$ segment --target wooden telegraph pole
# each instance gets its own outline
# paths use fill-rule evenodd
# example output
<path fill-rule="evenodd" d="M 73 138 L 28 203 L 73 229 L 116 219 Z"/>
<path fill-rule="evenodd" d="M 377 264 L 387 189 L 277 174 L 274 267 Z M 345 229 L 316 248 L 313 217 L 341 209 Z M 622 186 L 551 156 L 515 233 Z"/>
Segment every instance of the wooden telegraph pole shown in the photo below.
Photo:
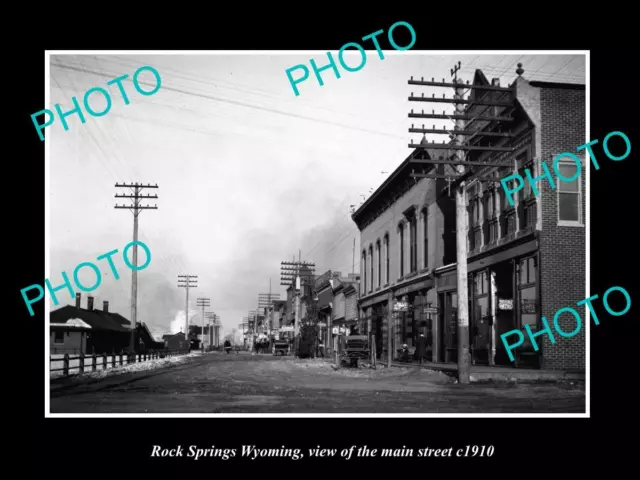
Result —
<path fill-rule="evenodd" d="M 297 355 L 298 340 L 300 319 L 300 298 L 303 287 L 314 281 L 315 263 L 301 261 L 301 255 L 299 251 L 299 260 L 290 262 L 285 261 L 281 262 L 281 285 L 288 286 L 294 285 L 296 290 L 294 312 L 295 316 L 294 331 L 294 349 Z"/>
<path fill-rule="evenodd" d="M 428 134 L 445 134 L 451 137 L 451 142 L 438 144 L 432 143 L 409 144 L 409 148 L 440 150 L 447 150 L 447 158 L 431 159 L 414 159 L 410 162 L 423 168 L 422 174 L 413 172 L 410 176 L 417 178 L 445 179 L 449 182 L 448 187 L 455 189 L 458 320 L 457 331 L 458 363 L 458 379 L 461 384 L 469 383 L 471 360 L 469 350 L 470 337 L 469 332 L 467 257 L 467 243 L 468 225 L 466 191 L 466 182 L 476 179 L 483 181 L 499 183 L 498 177 L 479 176 L 476 171 L 488 167 L 503 167 L 509 163 L 487 162 L 486 157 L 481 161 L 472 161 L 467 158 L 467 151 L 481 155 L 486 152 L 513 152 L 514 148 L 491 145 L 490 141 L 495 138 L 514 137 L 511 133 L 502 132 L 494 122 L 513 121 L 510 116 L 498 113 L 495 107 L 514 108 L 513 94 L 507 101 L 480 98 L 464 99 L 465 90 L 504 92 L 514 93 L 514 88 L 502 88 L 498 86 L 462 84 L 456 76 L 461 67 L 461 61 L 451 70 L 452 83 L 440 82 L 409 79 L 408 84 L 413 85 L 454 88 L 454 98 L 431 98 L 423 96 L 415 97 L 411 94 L 409 101 L 450 103 L 455 105 L 455 113 L 451 115 L 445 113 L 437 114 L 432 110 L 432 114 L 410 112 L 409 118 L 426 118 L 456 121 L 453 130 L 444 128 L 420 129 L 412 127 L 409 132 Z M 474 116 L 469 115 L 469 110 L 477 106 L 486 106 L 482 112 Z M 425 173 L 425 169 L 432 170 L 439 166 L 441 173 Z M 450 165 L 456 174 L 446 174 L 446 165 Z M 475 121 L 475 129 L 468 128 Z M 491 108 L 496 110 L 493 114 Z"/>
<path fill-rule="evenodd" d="M 145 188 L 158 188 L 158 185 L 143 184 L 138 182 L 131 184 L 115 184 L 115 188 L 129 188 L 133 189 L 132 194 L 127 195 L 121 194 L 116 194 L 115 198 L 128 198 L 132 200 L 133 205 L 115 205 L 115 209 L 127 209 L 132 211 L 134 220 L 133 233 L 133 241 L 138 242 L 138 215 L 142 210 L 157 209 L 157 205 L 152 206 L 139 204 L 142 199 L 157 199 L 158 195 L 141 195 L 141 190 Z M 131 329 L 130 348 L 132 353 L 135 353 L 135 334 L 137 326 L 137 251 L 138 245 L 134 242 L 133 250 L 131 296 Z"/>

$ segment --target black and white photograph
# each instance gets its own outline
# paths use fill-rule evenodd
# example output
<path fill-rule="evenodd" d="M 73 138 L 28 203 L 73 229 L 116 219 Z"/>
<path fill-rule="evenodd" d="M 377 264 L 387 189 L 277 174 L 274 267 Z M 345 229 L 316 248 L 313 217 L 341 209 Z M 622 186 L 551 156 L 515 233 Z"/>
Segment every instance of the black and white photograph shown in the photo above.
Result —
<path fill-rule="evenodd" d="M 599 292 L 593 306 L 622 313 L 628 293 L 623 290 L 589 291 L 590 178 L 594 175 L 589 147 L 589 51 L 431 51 L 367 45 L 329 54 L 324 51 L 46 51 L 46 109 L 33 116 L 33 140 L 44 144 L 46 181 L 46 281 L 23 289 L 24 315 L 44 302 L 46 359 L 45 416 L 243 417 L 326 416 L 494 416 L 589 417 L 589 338 L 594 312 L 584 300 Z M 592 146 L 601 165 L 623 156 L 628 137 L 618 132 Z"/>

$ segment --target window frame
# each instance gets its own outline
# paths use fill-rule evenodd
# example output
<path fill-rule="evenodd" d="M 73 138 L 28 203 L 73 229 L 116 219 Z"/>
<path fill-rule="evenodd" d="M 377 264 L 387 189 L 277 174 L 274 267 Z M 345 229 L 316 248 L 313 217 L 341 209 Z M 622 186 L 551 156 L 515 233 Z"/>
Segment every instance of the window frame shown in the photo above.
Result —
<path fill-rule="evenodd" d="M 426 207 L 422 209 L 423 225 L 423 267 L 425 270 L 428 269 L 429 264 L 428 259 L 428 248 L 429 244 L 428 237 L 428 210 Z"/>
<path fill-rule="evenodd" d="M 366 270 L 367 272 L 366 257 L 366 249 L 363 249 L 362 253 L 363 263 L 363 283 L 362 281 L 363 288 L 363 292 L 361 293 L 366 294 L 367 292 L 367 277 Z"/>
<path fill-rule="evenodd" d="M 388 285 L 390 281 L 390 262 L 389 239 L 389 233 L 386 233 L 384 237 L 383 236 L 383 241 L 385 248 L 385 264 L 386 262 L 385 271 L 385 281 L 386 279 L 385 285 Z"/>
<path fill-rule="evenodd" d="M 382 262 L 381 245 L 381 241 L 379 238 L 376 242 L 377 260 L 377 267 L 378 271 L 377 280 L 377 288 L 381 287 L 382 283 Z"/>
<path fill-rule="evenodd" d="M 371 243 L 368 250 L 370 258 L 370 270 L 371 278 L 369 292 L 372 292 L 374 289 L 374 281 L 375 277 L 374 270 L 374 261 L 373 246 Z"/>
<path fill-rule="evenodd" d="M 557 206 L 556 210 L 557 220 L 557 226 L 570 227 L 585 227 L 584 218 L 584 213 L 582 204 L 583 197 L 582 180 L 582 176 L 585 172 L 585 163 L 581 157 L 577 156 L 580 160 L 581 164 L 581 172 L 579 177 L 575 180 L 578 185 L 578 192 L 566 192 L 568 191 L 561 192 L 560 187 L 563 182 L 556 177 L 556 200 Z M 562 220 L 560 217 L 560 194 L 574 194 L 578 196 L 578 220 Z M 561 159 L 557 163 L 558 166 L 565 164 L 566 165 L 576 165 L 573 160 L 565 160 Z M 558 154 L 554 154 L 553 157 L 554 158 L 562 153 Z"/>
<path fill-rule="evenodd" d="M 409 231 L 410 253 L 410 263 L 409 267 L 410 273 L 416 272 L 418 269 L 417 254 L 418 244 L 417 240 L 418 234 L 418 222 L 417 215 L 413 215 L 413 217 L 409 221 Z"/>
<path fill-rule="evenodd" d="M 404 222 L 400 222 L 398 226 L 399 240 L 399 261 L 400 259 L 399 266 L 399 278 L 402 278 L 404 275 L 404 253 L 405 255 L 404 246 L 404 233 L 405 227 Z"/>
<path fill-rule="evenodd" d="M 65 332 L 60 330 L 54 330 L 54 344 L 61 345 L 63 345 L 65 342 Z M 57 336 L 57 335 L 60 331 L 61 335 L 61 341 L 58 341 Z"/>

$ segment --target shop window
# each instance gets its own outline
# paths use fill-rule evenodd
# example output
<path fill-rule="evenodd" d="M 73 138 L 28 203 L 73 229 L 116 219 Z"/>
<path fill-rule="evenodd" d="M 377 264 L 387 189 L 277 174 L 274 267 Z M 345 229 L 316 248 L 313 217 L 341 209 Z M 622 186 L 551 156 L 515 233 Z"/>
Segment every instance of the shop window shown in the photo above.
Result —
<path fill-rule="evenodd" d="M 537 331 L 538 327 L 537 296 L 537 257 L 530 257 L 521 260 L 519 265 L 518 290 L 520 328 L 524 329 L 528 324 L 532 331 Z M 522 348 L 530 352 L 533 351 L 533 347 L 527 335 Z"/>
<path fill-rule="evenodd" d="M 487 272 L 481 272 L 474 276 L 476 277 L 474 279 L 475 295 L 481 295 L 488 294 L 488 279 Z"/>
<path fill-rule="evenodd" d="M 558 199 L 558 219 L 561 224 L 567 224 L 582 225 L 582 206 L 581 177 L 578 173 L 576 164 L 572 161 L 561 161 L 558 164 L 558 169 L 561 176 L 565 178 L 571 178 L 578 177 L 572 181 L 566 182 L 558 180 L 556 183 Z"/>
<path fill-rule="evenodd" d="M 520 265 L 520 275 L 519 282 L 520 286 L 524 286 L 534 284 L 536 283 L 537 267 L 536 257 L 529 257 L 529 258 L 521 260 Z"/>

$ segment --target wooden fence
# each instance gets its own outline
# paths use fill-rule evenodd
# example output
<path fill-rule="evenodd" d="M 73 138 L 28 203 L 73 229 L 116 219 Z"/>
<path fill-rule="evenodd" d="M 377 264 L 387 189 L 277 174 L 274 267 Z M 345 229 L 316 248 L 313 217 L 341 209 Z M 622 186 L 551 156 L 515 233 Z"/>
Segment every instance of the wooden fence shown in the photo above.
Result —
<path fill-rule="evenodd" d="M 135 354 L 122 352 L 109 354 L 105 353 L 101 354 L 82 354 L 75 356 L 71 356 L 66 352 L 62 357 L 56 358 L 50 355 L 50 365 L 52 366 L 54 362 L 62 362 L 62 368 L 50 368 L 50 373 L 61 372 L 63 376 L 69 376 L 69 371 L 78 369 L 80 375 L 89 371 L 94 372 L 98 370 L 99 363 L 104 371 L 110 366 L 113 368 L 120 366 L 143 362 L 155 359 L 175 356 L 189 353 L 189 350 L 161 350 L 156 351 L 139 352 Z M 85 364 L 87 359 L 91 361 L 90 365 Z"/>

